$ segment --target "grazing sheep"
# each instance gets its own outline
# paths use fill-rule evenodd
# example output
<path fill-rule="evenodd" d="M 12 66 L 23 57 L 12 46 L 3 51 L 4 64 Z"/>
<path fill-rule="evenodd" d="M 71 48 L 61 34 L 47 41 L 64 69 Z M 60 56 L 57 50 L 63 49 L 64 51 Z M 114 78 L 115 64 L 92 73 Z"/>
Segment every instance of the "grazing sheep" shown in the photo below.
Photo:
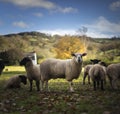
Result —
<path fill-rule="evenodd" d="M 118 84 L 117 83 L 120 79 L 120 63 L 116 63 L 118 64 L 110 64 L 107 68 L 107 74 L 110 81 L 110 84 L 113 89 L 118 89 Z"/>
<path fill-rule="evenodd" d="M 94 90 L 96 90 L 96 85 L 97 83 L 97 87 L 98 89 L 101 84 L 101 90 L 104 90 L 104 83 L 106 79 L 106 73 L 102 65 L 98 64 L 96 64 L 91 67 L 93 68 L 90 68 L 89 73 L 89 75 L 93 82 Z"/>
<path fill-rule="evenodd" d="M 1 75 L 3 70 L 5 67 L 4 61 L 2 60 L 0 60 L 0 75 Z"/>
<path fill-rule="evenodd" d="M 84 86 L 85 84 L 85 80 L 88 75 L 88 84 L 90 84 L 90 78 L 89 74 L 88 74 L 91 67 L 95 64 L 96 64 L 102 60 L 94 59 L 89 61 L 93 62 L 91 63 L 93 64 L 86 65 L 84 68 L 83 83 Z"/>
<path fill-rule="evenodd" d="M 27 83 L 27 77 L 24 75 L 17 75 L 15 76 L 14 76 L 8 79 L 6 83 L 5 84 L 5 89 L 14 88 L 20 88 L 21 87 L 20 84 L 22 83 L 26 85 Z"/>
<path fill-rule="evenodd" d="M 46 89 L 48 89 L 48 80 L 53 79 L 60 78 L 64 78 L 69 82 L 70 86 L 70 91 L 74 91 L 72 85 L 73 85 L 72 81 L 73 79 L 77 79 L 79 76 L 81 72 L 82 68 L 82 61 L 83 63 L 82 57 L 86 55 L 86 53 L 81 54 L 79 53 L 73 53 L 75 54 L 70 54 L 74 57 L 71 59 L 64 60 L 56 59 L 48 59 L 42 62 L 40 65 L 41 78 L 42 84 L 42 88 L 43 90 L 43 85 L 45 81 L 46 83 Z"/>
<path fill-rule="evenodd" d="M 37 91 L 41 90 L 40 89 L 39 84 L 40 86 L 40 65 L 37 65 L 33 64 L 32 59 L 28 57 L 23 58 L 20 62 L 21 67 L 23 65 L 24 65 L 27 73 L 27 77 L 30 83 L 30 91 L 32 91 L 32 88 L 33 80 L 37 81 L 36 82 Z"/>

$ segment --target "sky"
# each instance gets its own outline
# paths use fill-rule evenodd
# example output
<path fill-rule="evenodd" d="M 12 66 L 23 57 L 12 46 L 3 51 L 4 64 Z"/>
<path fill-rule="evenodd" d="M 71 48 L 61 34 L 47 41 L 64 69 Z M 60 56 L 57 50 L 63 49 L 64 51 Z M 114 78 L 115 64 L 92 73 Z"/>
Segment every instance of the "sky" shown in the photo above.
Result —
<path fill-rule="evenodd" d="M 24 32 L 36 31 L 45 33 L 53 35 L 57 34 L 60 35 L 79 35 L 86 35 L 90 37 L 99 38 L 110 38 L 114 36 L 120 36 L 120 0 L 0 0 L 0 35 L 15 33 Z"/>

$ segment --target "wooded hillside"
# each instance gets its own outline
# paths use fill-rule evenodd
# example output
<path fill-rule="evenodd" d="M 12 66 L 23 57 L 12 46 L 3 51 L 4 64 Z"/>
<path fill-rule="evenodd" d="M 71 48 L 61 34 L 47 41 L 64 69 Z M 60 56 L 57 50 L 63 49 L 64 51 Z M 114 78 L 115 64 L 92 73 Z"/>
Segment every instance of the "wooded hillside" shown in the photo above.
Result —
<path fill-rule="evenodd" d="M 62 36 L 57 36 L 59 35 L 51 36 L 43 33 L 35 32 L 25 32 L 16 34 L 1 35 L 0 38 L 0 59 L 10 60 L 9 65 L 14 65 L 18 64 L 19 60 L 23 57 L 24 53 L 35 51 L 36 51 L 38 60 L 38 64 L 39 63 L 44 59 L 52 57 L 61 58 L 63 59 L 72 57 L 69 55 L 74 52 L 87 52 L 88 54 L 86 58 L 85 59 L 86 62 L 89 62 L 89 59 L 94 58 L 102 59 L 103 60 L 109 63 L 114 62 L 120 62 L 120 38 L 102 39 L 97 39 L 89 38 L 85 36 L 68 36 L 70 35 Z"/>

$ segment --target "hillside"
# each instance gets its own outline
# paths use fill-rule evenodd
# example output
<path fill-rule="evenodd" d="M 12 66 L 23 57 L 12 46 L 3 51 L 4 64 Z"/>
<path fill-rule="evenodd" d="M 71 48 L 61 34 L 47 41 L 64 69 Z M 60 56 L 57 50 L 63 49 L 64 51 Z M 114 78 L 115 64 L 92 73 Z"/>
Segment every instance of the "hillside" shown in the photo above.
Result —
<path fill-rule="evenodd" d="M 23 57 L 23 54 L 29 52 L 36 51 L 38 59 L 38 62 L 46 58 L 55 57 L 57 53 L 58 58 L 62 58 L 62 53 L 66 52 L 64 58 L 69 58 L 68 54 L 70 55 L 71 52 L 78 51 L 83 52 L 81 51 L 86 51 L 88 54 L 86 61 L 89 61 L 89 59 L 94 58 L 98 58 L 108 62 L 109 64 L 110 60 L 112 62 L 120 62 L 120 38 L 106 39 L 96 39 L 90 38 L 83 36 L 84 37 L 76 36 L 57 36 L 59 35 L 51 36 L 43 33 L 32 31 L 34 32 L 24 32 L 16 34 L 12 34 L 2 35 L 0 37 L 0 52 L 9 52 L 6 54 L 10 54 L 11 58 L 10 56 L 9 58 L 13 59 L 13 63 L 12 61 L 11 64 L 17 64 L 19 60 Z M 6 58 L 1 56 L 3 56 L 4 55 L 0 55 L 0 58 Z M 61 41 L 59 40 L 62 39 Z M 78 40 L 79 38 L 79 42 Z M 82 45 L 84 46 L 81 46 Z M 63 50 L 60 50 L 61 49 Z M 61 53 L 61 56 L 60 54 Z M 15 61 L 17 62 L 14 62 Z"/>

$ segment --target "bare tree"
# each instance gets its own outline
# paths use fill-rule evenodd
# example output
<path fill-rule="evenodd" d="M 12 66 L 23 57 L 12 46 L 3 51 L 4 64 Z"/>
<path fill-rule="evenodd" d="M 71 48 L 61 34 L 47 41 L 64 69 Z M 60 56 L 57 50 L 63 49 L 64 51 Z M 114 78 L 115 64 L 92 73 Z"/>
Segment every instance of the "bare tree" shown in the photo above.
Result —
<path fill-rule="evenodd" d="M 83 26 L 76 31 L 77 35 L 82 36 L 86 36 L 87 31 L 88 31 L 87 27 Z"/>
<path fill-rule="evenodd" d="M 76 31 L 76 32 L 78 36 L 82 36 L 79 38 L 81 38 L 84 45 L 85 48 L 86 46 L 86 50 L 87 52 L 87 48 L 89 44 L 89 37 L 88 39 L 86 34 L 88 30 L 87 27 L 83 26 Z"/>

